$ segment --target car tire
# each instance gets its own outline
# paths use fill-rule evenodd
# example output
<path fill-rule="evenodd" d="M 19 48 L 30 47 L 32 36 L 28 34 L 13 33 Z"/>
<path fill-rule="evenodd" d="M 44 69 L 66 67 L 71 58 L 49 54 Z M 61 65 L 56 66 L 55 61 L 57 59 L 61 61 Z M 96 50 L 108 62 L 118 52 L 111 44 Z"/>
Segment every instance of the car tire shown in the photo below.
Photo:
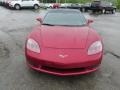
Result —
<path fill-rule="evenodd" d="M 53 8 L 51 5 L 49 8 Z"/>
<path fill-rule="evenodd" d="M 21 6 L 18 4 L 17 4 L 13 7 L 17 10 L 20 10 Z"/>
<path fill-rule="evenodd" d="M 114 9 L 111 11 L 113 15 L 114 13 L 115 15 L 116 10 Z"/>
<path fill-rule="evenodd" d="M 82 8 L 81 12 L 82 10 L 82 12 L 86 12 L 85 8 Z"/>
<path fill-rule="evenodd" d="M 102 9 L 102 14 L 105 14 L 106 12 L 106 10 L 104 9 Z"/>
<path fill-rule="evenodd" d="M 34 6 L 35 11 L 36 10 L 40 8 L 39 7 L 36 3 Z"/>

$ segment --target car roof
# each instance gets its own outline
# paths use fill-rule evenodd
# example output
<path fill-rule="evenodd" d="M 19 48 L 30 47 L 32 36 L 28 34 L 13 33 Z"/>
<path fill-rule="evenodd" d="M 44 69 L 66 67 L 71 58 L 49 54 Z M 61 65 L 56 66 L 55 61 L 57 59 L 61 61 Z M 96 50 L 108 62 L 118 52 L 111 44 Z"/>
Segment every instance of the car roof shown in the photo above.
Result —
<path fill-rule="evenodd" d="M 49 13 L 56 13 L 60 12 L 65 13 L 63 12 L 68 13 L 66 12 L 71 13 L 76 13 L 74 12 L 79 13 L 80 13 L 80 10 L 76 9 L 52 9 L 47 12 Z"/>

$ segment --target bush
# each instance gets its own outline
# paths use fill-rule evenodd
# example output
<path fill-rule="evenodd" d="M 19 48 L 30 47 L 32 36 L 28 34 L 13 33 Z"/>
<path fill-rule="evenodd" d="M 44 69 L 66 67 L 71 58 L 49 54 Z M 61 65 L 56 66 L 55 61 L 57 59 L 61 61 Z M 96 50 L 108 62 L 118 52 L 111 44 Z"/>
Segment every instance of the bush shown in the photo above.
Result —
<path fill-rule="evenodd" d="M 84 3 L 92 1 L 93 0 L 65 0 L 69 3 Z"/>

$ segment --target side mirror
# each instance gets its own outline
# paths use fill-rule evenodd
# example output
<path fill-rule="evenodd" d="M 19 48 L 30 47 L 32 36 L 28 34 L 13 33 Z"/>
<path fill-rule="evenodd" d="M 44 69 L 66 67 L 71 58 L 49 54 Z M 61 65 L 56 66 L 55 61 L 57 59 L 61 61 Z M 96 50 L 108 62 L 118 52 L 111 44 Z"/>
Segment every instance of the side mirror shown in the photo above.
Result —
<path fill-rule="evenodd" d="M 39 16 L 36 20 L 40 22 L 41 25 L 42 23 L 42 18 L 40 17 Z"/>
<path fill-rule="evenodd" d="M 95 22 L 91 19 L 88 19 L 87 24 L 88 22 L 88 26 L 89 24 Z"/>

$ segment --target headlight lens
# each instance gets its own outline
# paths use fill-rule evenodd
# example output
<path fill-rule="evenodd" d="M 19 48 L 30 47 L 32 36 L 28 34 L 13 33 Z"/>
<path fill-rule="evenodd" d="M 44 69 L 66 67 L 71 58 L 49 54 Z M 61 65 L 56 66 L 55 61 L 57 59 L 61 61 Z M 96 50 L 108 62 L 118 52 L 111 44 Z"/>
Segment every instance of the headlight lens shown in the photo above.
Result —
<path fill-rule="evenodd" d="M 103 49 L 101 41 L 97 41 L 95 42 L 89 47 L 88 51 L 88 55 L 91 55 L 96 54 L 102 51 L 102 47 Z"/>
<path fill-rule="evenodd" d="M 27 49 L 34 52 L 39 53 L 40 53 L 40 48 L 38 44 L 35 40 L 31 39 L 28 39 L 27 44 Z"/>

